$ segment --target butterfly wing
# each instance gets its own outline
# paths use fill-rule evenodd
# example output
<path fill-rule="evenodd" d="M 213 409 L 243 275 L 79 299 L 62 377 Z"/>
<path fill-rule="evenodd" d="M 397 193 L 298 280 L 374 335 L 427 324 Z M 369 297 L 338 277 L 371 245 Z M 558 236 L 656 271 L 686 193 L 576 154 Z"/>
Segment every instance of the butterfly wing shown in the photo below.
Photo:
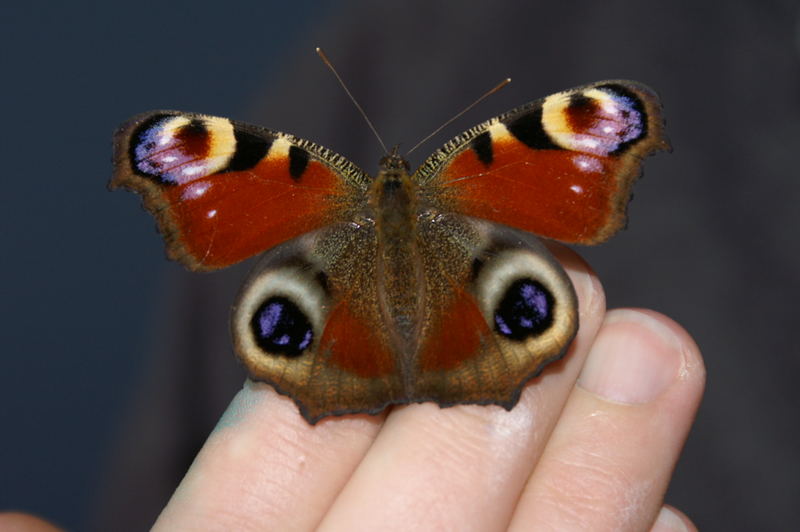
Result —
<path fill-rule="evenodd" d="M 578 329 L 577 299 L 572 285 L 563 269 L 536 237 L 522 231 L 456 214 L 446 214 L 420 226 L 420 250 L 425 259 L 425 282 L 427 290 L 425 325 L 416 358 L 413 401 L 432 400 L 443 406 L 466 403 L 497 404 L 509 409 L 514 406 L 525 383 L 539 374 L 546 365 L 564 355 Z"/>
<path fill-rule="evenodd" d="M 645 86 L 631 81 L 605 81 L 558 93 L 516 109 L 473 128 L 451 141 L 431 156 L 415 174 L 415 179 L 425 187 L 428 202 L 441 208 L 505 224 L 568 243 L 595 244 L 606 240 L 624 226 L 632 183 L 640 175 L 642 158 L 652 152 L 669 146 L 664 134 L 660 104 L 654 92 Z"/>
<path fill-rule="evenodd" d="M 361 412 L 378 413 L 391 403 L 406 402 L 402 354 L 391 349 L 387 324 L 382 322 L 376 278 L 377 241 L 373 224 L 348 222 L 330 226 L 289 241 L 266 252 L 243 287 L 232 315 L 232 334 L 237 354 L 247 368 L 251 378 L 271 384 L 280 392 L 291 397 L 309 422 L 314 423 L 325 416 Z"/>
<path fill-rule="evenodd" d="M 324 148 L 290 135 L 211 116 L 169 111 L 159 111 L 140 115 L 122 126 L 115 136 L 114 147 L 115 174 L 110 184 L 111 188 L 124 187 L 141 193 L 145 207 L 154 215 L 166 242 L 168 255 L 193 270 L 213 270 L 238 262 L 298 235 L 348 217 L 351 210 L 360 208 L 369 179 L 363 172 L 340 156 Z"/>
<path fill-rule="evenodd" d="M 361 412 L 378 413 L 391 404 L 432 401 L 442 406 L 470 403 L 515 406 L 524 383 L 539 373 L 545 365 L 564 354 L 577 329 L 576 297 L 566 274 L 534 236 L 509 228 L 455 214 L 446 214 L 421 222 L 404 269 L 419 267 L 418 283 L 396 284 L 389 265 L 380 265 L 379 241 L 374 223 L 342 223 L 303 235 L 266 252 L 242 290 L 231 319 L 235 350 L 253 378 L 268 383 L 293 399 L 311 424 L 326 416 Z M 418 301 L 411 305 L 393 303 L 404 302 L 409 294 Z M 402 335 L 406 327 L 418 333 Z"/>

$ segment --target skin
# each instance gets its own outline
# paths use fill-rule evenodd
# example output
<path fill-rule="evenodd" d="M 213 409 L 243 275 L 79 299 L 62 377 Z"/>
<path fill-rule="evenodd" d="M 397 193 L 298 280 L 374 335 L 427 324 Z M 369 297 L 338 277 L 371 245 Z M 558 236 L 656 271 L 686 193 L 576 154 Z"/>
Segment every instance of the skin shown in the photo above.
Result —
<path fill-rule="evenodd" d="M 698 407 L 705 385 L 705 370 L 699 350 L 689 335 L 671 319 L 650 310 L 620 309 L 606 312 L 602 286 L 586 264 L 574 253 L 558 246 L 551 249 L 565 266 L 578 292 L 581 328 L 567 356 L 526 387 L 517 406 L 510 412 L 498 407 L 464 406 L 442 409 L 430 403 L 397 407 L 382 416 L 360 415 L 325 419 L 312 428 L 298 413 L 292 401 L 263 384 L 247 383 L 234 399 L 154 526 L 154 530 L 415 530 L 660 531 L 697 529 L 685 515 L 663 504 L 664 493 Z M 58 530 L 49 524 L 21 514 L 0 515 L 1 530 Z"/>

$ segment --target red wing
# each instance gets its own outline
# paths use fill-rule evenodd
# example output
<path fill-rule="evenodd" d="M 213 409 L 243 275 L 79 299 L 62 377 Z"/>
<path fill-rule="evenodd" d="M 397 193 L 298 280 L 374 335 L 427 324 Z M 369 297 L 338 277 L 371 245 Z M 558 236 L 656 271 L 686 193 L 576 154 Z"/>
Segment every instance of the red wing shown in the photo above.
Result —
<path fill-rule="evenodd" d="M 564 270 L 534 235 L 499 225 L 457 215 L 446 215 L 422 222 L 422 236 L 430 236 L 444 231 L 458 237 L 422 244 L 420 251 L 426 258 L 424 275 L 428 293 L 425 318 L 412 379 L 413 389 L 408 401 L 432 400 L 443 406 L 466 403 L 498 404 L 510 409 L 517 401 L 522 387 L 548 364 L 563 356 L 577 330 L 578 320 L 575 292 Z"/>
<path fill-rule="evenodd" d="M 324 330 L 320 342 L 319 350 L 327 356 L 327 364 L 339 370 L 345 371 L 364 379 L 376 379 L 392 377 L 398 370 L 392 354 L 386 346 L 385 340 L 374 327 L 355 312 L 349 299 L 342 299 L 334 304 L 329 312 Z"/>
<path fill-rule="evenodd" d="M 341 223 L 293 239 L 264 253 L 242 289 L 232 314 L 231 330 L 237 354 L 246 367 L 252 379 L 269 383 L 294 400 L 307 420 L 312 424 L 326 416 L 362 412 L 378 413 L 391 403 L 406 402 L 401 361 L 390 347 L 387 328 L 382 322 L 378 300 L 374 296 L 375 233 L 368 227 Z"/>
<path fill-rule="evenodd" d="M 449 208 L 461 213 L 494 221 L 569 243 L 592 244 L 604 241 L 625 225 L 625 214 L 632 184 L 641 172 L 641 159 L 652 151 L 669 148 L 663 130 L 660 104 L 655 94 L 645 86 L 630 81 L 606 81 L 559 93 L 509 112 L 472 129 L 450 142 L 425 162 L 416 175 L 418 182 L 429 185 L 432 202 L 444 202 Z"/>
<path fill-rule="evenodd" d="M 441 308 L 427 335 L 426 341 L 422 345 L 419 364 L 421 372 L 441 372 L 455 369 L 480 355 L 486 337 L 490 335 L 491 331 L 474 297 L 463 288 L 452 283 L 452 299 L 446 307 Z"/>
<path fill-rule="evenodd" d="M 296 236 L 343 218 L 347 204 L 353 209 L 368 183 L 364 173 L 337 155 L 312 143 L 284 134 L 215 117 L 177 112 L 154 112 L 137 117 L 123 126 L 115 137 L 115 174 L 110 184 L 112 188 L 122 186 L 143 194 L 145 207 L 155 216 L 166 242 L 169 256 L 194 270 L 212 270 L 236 263 Z"/>

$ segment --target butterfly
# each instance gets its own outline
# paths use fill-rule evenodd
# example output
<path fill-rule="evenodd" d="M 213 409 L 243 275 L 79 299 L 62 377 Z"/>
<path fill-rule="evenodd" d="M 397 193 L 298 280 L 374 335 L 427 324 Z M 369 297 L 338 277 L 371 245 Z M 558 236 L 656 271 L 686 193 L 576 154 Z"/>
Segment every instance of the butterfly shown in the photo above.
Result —
<path fill-rule="evenodd" d="M 114 141 L 114 175 L 109 186 L 128 188 L 142 195 L 166 242 L 168 256 L 194 271 L 216 270 L 263 253 L 243 287 L 232 312 L 231 329 L 236 352 L 253 380 L 264 381 L 291 398 L 311 425 L 325 417 L 353 413 L 378 413 L 390 405 L 431 401 L 444 407 L 460 404 L 498 404 L 510 410 L 518 401 L 523 386 L 566 352 L 578 328 L 577 298 L 566 273 L 535 235 L 572 244 L 595 244 L 605 241 L 625 225 L 627 205 L 644 156 L 667 147 L 658 97 L 649 87 L 630 81 L 603 81 L 555 94 L 522 106 L 473 127 L 436 150 L 414 173 L 396 149 L 382 157 L 375 178 L 330 150 L 295 136 L 217 117 L 174 111 L 155 111 L 135 117 L 119 128 Z"/>

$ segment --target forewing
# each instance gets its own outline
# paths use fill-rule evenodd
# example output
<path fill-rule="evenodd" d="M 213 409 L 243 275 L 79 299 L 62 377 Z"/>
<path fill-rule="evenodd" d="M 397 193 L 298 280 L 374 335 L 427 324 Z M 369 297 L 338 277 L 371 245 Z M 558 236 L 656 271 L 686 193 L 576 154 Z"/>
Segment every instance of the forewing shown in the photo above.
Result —
<path fill-rule="evenodd" d="M 653 151 L 669 148 L 663 129 L 660 103 L 654 92 L 645 86 L 631 81 L 604 81 L 552 95 L 490 120 L 464 133 L 433 154 L 420 168 L 414 178 L 425 187 L 428 202 L 441 208 L 505 224 L 568 243 L 593 244 L 604 241 L 624 226 L 633 182 L 640 175 L 642 158 Z"/>
<path fill-rule="evenodd" d="M 368 179 L 363 172 L 340 156 L 324 148 L 293 136 L 221 118 L 182 112 L 158 111 L 137 116 L 122 126 L 114 138 L 114 176 L 110 183 L 111 188 L 124 187 L 141 193 L 145 207 L 154 215 L 167 245 L 168 255 L 193 270 L 213 270 L 238 262 L 303 233 L 346 218 L 352 210 L 359 208 Z"/>

